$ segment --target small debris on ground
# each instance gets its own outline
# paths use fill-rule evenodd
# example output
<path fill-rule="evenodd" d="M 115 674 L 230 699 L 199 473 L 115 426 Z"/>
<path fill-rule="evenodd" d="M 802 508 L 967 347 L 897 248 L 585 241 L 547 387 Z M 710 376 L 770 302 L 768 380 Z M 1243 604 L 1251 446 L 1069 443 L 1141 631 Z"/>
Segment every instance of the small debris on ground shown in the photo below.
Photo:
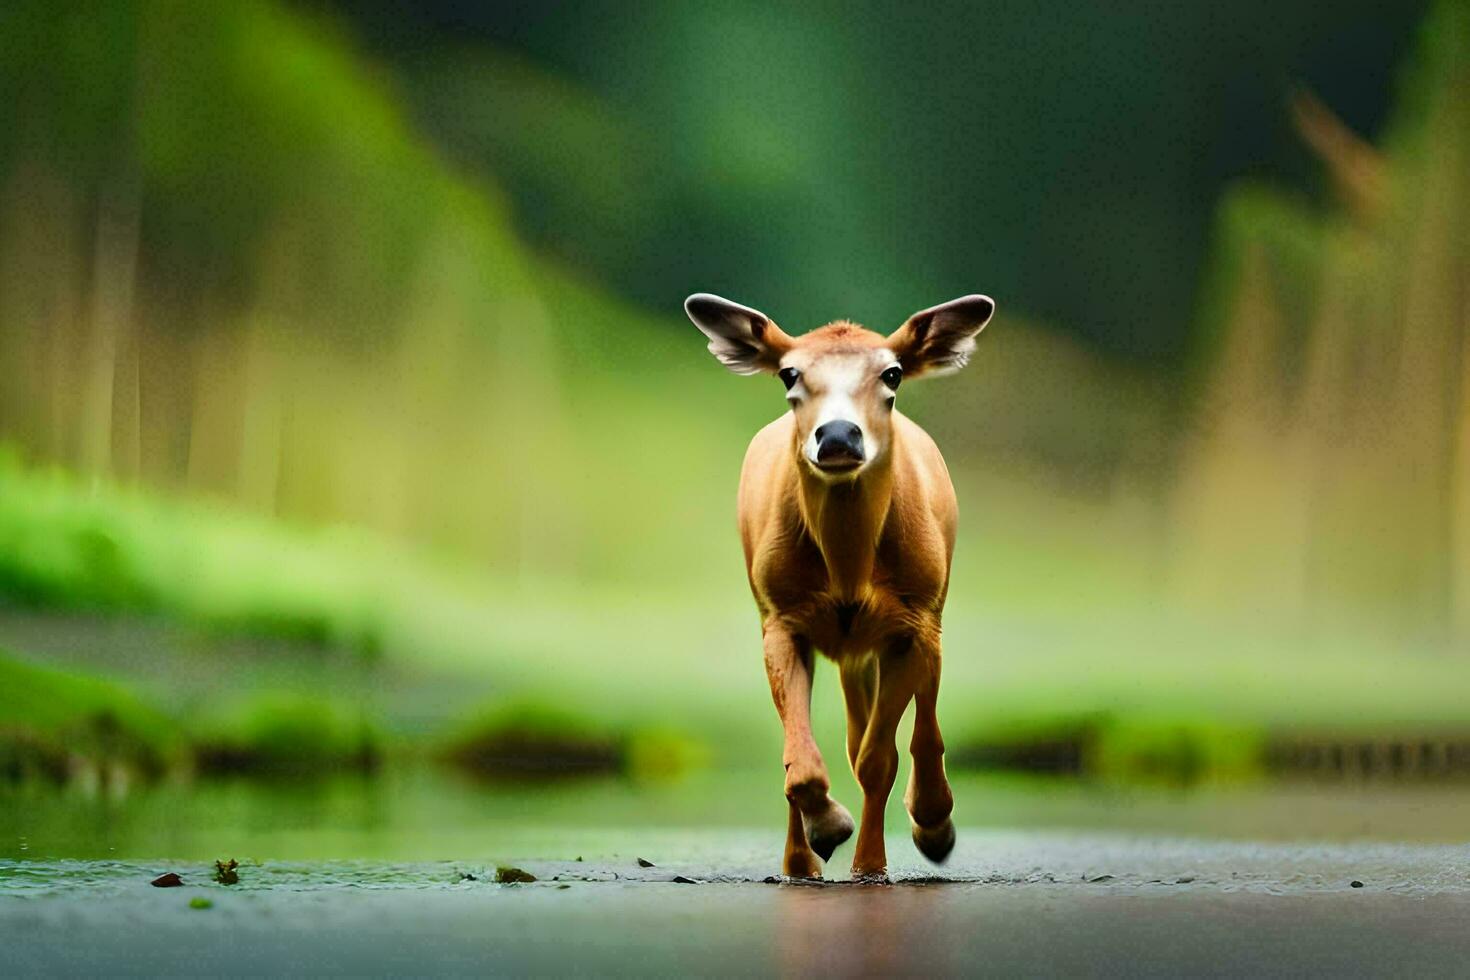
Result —
<path fill-rule="evenodd" d="M 164 888 L 171 887 L 178 887 L 184 884 L 178 873 L 168 872 L 158 876 L 150 882 L 151 886 Z"/>
<path fill-rule="evenodd" d="M 1176 879 L 1175 884 L 1188 884 L 1193 882 L 1197 879 L 1193 876 L 1185 876 Z"/>
<path fill-rule="evenodd" d="M 232 858 L 227 861 L 216 861 L 213 876 L 214 881 L 223 885 L 234 885 L 239 883 L 238 868 L 238 862 Z"/>
<path fill-rule="evenodd" d="M 210 899 L 202 897 L 195 897 L 189 901 L 189 908 L 199 910 L 206 910 L 213 907 L 213 903 Z"/>
<path fill-rule="evenodd" d="M 467 872 L 459 872 L 458 877 L 458 881 L 478 881 L 478 878 L 474 874 Z"/>
<path fill-rule="evenodd" d="M 564 889 L 570 889 L 572 885 L 564 883 L 557 886 L 559 890 Z"/>
<path fill-rule="evenodd" d="M 700 884 L 697 880 L 681 875 L 677 875 L 671 880 L 675 883 L 690 884 Z"/>
<path fill-rule="evenodd" d="M 1114 876 L 1110 874 L 1103 874 L 1097 876 L 1085 879 L 1090 883 L 1104 883 L 1113 880 Z"/>
<path fill-rule="evenodd" d="M 576 862 L 583 862 L 584 858 L 580 855 L 575 858 Z"/>
<path fill-rule="evenodd" d="M 496 869 L 496 882 L 504 884 L 525 883 L 531 883 L 537 880 L 535 876 L 521 869 L 507 866 L 501 866 Z"/>
<path fill-rule="evenodd" d="M 1365 884 L 1361 881 L 1355 879 L 1350 882 L 1350 887 L 1355 888 L 1363 888 Z"/>
<path fill-rule="evenodd" d="M 642 857 L 638 857 L 636 860 L 638 865 L 643 868 L 649 868 L 656 867 L 654 863 Z"/>

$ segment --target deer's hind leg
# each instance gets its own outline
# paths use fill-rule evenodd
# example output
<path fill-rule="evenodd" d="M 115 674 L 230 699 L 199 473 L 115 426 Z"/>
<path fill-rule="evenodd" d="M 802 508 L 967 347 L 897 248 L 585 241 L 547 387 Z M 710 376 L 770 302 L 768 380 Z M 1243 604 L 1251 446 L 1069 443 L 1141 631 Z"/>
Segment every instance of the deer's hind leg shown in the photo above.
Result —
<path fill-rule="evenodd" d="M 789 804 L 787 841 L 782 872 L 793 877 L 819 876 L 822 862 L 854 832 L 851 815 L 829 795 L 830 779 L 810 727 L 810 704 L 812 673 L 812 652 L 808 643 L 778 622 L 769 622 L 764 629 L 765 661 L 774 703 L 782 722 L 784 735 L 785 794 Z"/>
<path fill-rule="evenodd" d="M 846 746 L 849 762 L 856 776 L 857 761 L 863 738 L 871 716 L 876 695 L 878 678 L 876 657 L 869 655 L 848 657 L 840 662 L 840 676 L 846 709 L 847 723 Z"/>
<path fill-rule="evenodd" d="M 921 635 L 914 644 L 912 654 L 916 659 L 915 717 L 910 749 L 913 765 L 905 799 L 911 822 L 912 838 L 918 850 L 932 862 L 941 863 L 947 859 L 955 843 L 955 831 L 951 817 L 953 798 L 943 762 L 944 745 L 937 718 L 937 700 L 941 667 L 941 650 L 936 629 L 932 635 Z"/>

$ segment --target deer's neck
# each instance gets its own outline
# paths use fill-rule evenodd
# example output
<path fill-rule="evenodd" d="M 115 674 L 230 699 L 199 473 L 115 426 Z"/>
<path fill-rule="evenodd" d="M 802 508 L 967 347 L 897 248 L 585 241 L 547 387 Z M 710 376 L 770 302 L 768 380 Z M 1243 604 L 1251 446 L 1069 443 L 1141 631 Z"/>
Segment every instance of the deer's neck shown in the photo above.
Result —
<path fill-rule="evenodd" d="M 891 453 L 885 459 L 873 462 L 855 479 L 829 483 L 809 472 L 803 463 L 800 467 L 800 509 L 807 529 L 823 555 L 827 569 L 831 593 L 843 601 L 863 601 L 871 587 L 878 542 L 890 508 L 893 488 Z"/>

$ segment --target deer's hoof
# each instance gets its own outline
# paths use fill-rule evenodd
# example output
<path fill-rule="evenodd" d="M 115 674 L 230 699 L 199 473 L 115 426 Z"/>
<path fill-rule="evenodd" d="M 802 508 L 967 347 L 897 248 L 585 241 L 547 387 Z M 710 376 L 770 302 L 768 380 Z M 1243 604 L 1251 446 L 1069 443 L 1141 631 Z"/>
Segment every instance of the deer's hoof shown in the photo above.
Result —
<path fill-rule="evenodd" d="M 851 874 L 851 883 L 858 885 L 886 885 L 891 884 L 891 880 L 886 872 L 886 868 L 874 870 L 862 871 L 854 869 Z"/>
<path fill-rule="evenodd" d="M 835 849 L 850 838 L 854 830 L 854 822 L 848 810 L 839 803 L 829 800 L 829 806 L 824 812 L 813 818 L 803 817 L 809 845 L 824 862 L 829 860 Z"/>
<path fill-rule="evenodd" d="M 924 828 L 915 823 L 912 827 L 912 839 L 918 851 L 934 864 L 941 864 L 950 856 L 956 841 L 956 833 L 952 820 L 947 817 L 942 823 L 930 828 Z"/>
<path fill-rule="evenodd" d="M 794 880 L 822 880 L 822 868 L 816 858 L 810 851 L 787 854 L 783 862 L 783 877 Z"/>

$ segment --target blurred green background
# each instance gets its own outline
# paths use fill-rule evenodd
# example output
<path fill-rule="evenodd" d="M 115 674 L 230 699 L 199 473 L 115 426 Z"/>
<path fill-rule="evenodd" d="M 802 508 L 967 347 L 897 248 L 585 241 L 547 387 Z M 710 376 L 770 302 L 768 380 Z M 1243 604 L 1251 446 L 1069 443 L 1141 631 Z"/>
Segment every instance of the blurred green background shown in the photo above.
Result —
<path fill-rule="evenodd" d="M 0 791 L 33 801 L 146 795 L 208 779 L 318 778 L 443 766 L 499 781 L 569 774 L 624 781 L 629 812 L 708 792 L 691 773 L 761 770 L 779 819 L 779 742 L 732 517 L 743 446 L 784 404 L 775 381 L 728 376 L 679 312 L 684 294 L 709 289 L 761 308 L 794 333 L 846 316 L 888 332 L 913 311 L 973 290 L 994 295 L 1001 311 L 964 374 L 904 389 L 905 409 L 938 439 L 957 482 L 963 522 L 948 610 L 942 714 L 953 768 L 1056 770 L 1102 779 L 1247 780 L 1269 775 L 1440 777 L 1470 770 L 1470 358 L 1470 3 L 1035 4 L 494 4 L 113 2 L 70 6 L 18 0 L 0 16 L 0 723 Z M 833 771 L 842 769 L 836 673 L 819 668 L 816 717 Z"/>

